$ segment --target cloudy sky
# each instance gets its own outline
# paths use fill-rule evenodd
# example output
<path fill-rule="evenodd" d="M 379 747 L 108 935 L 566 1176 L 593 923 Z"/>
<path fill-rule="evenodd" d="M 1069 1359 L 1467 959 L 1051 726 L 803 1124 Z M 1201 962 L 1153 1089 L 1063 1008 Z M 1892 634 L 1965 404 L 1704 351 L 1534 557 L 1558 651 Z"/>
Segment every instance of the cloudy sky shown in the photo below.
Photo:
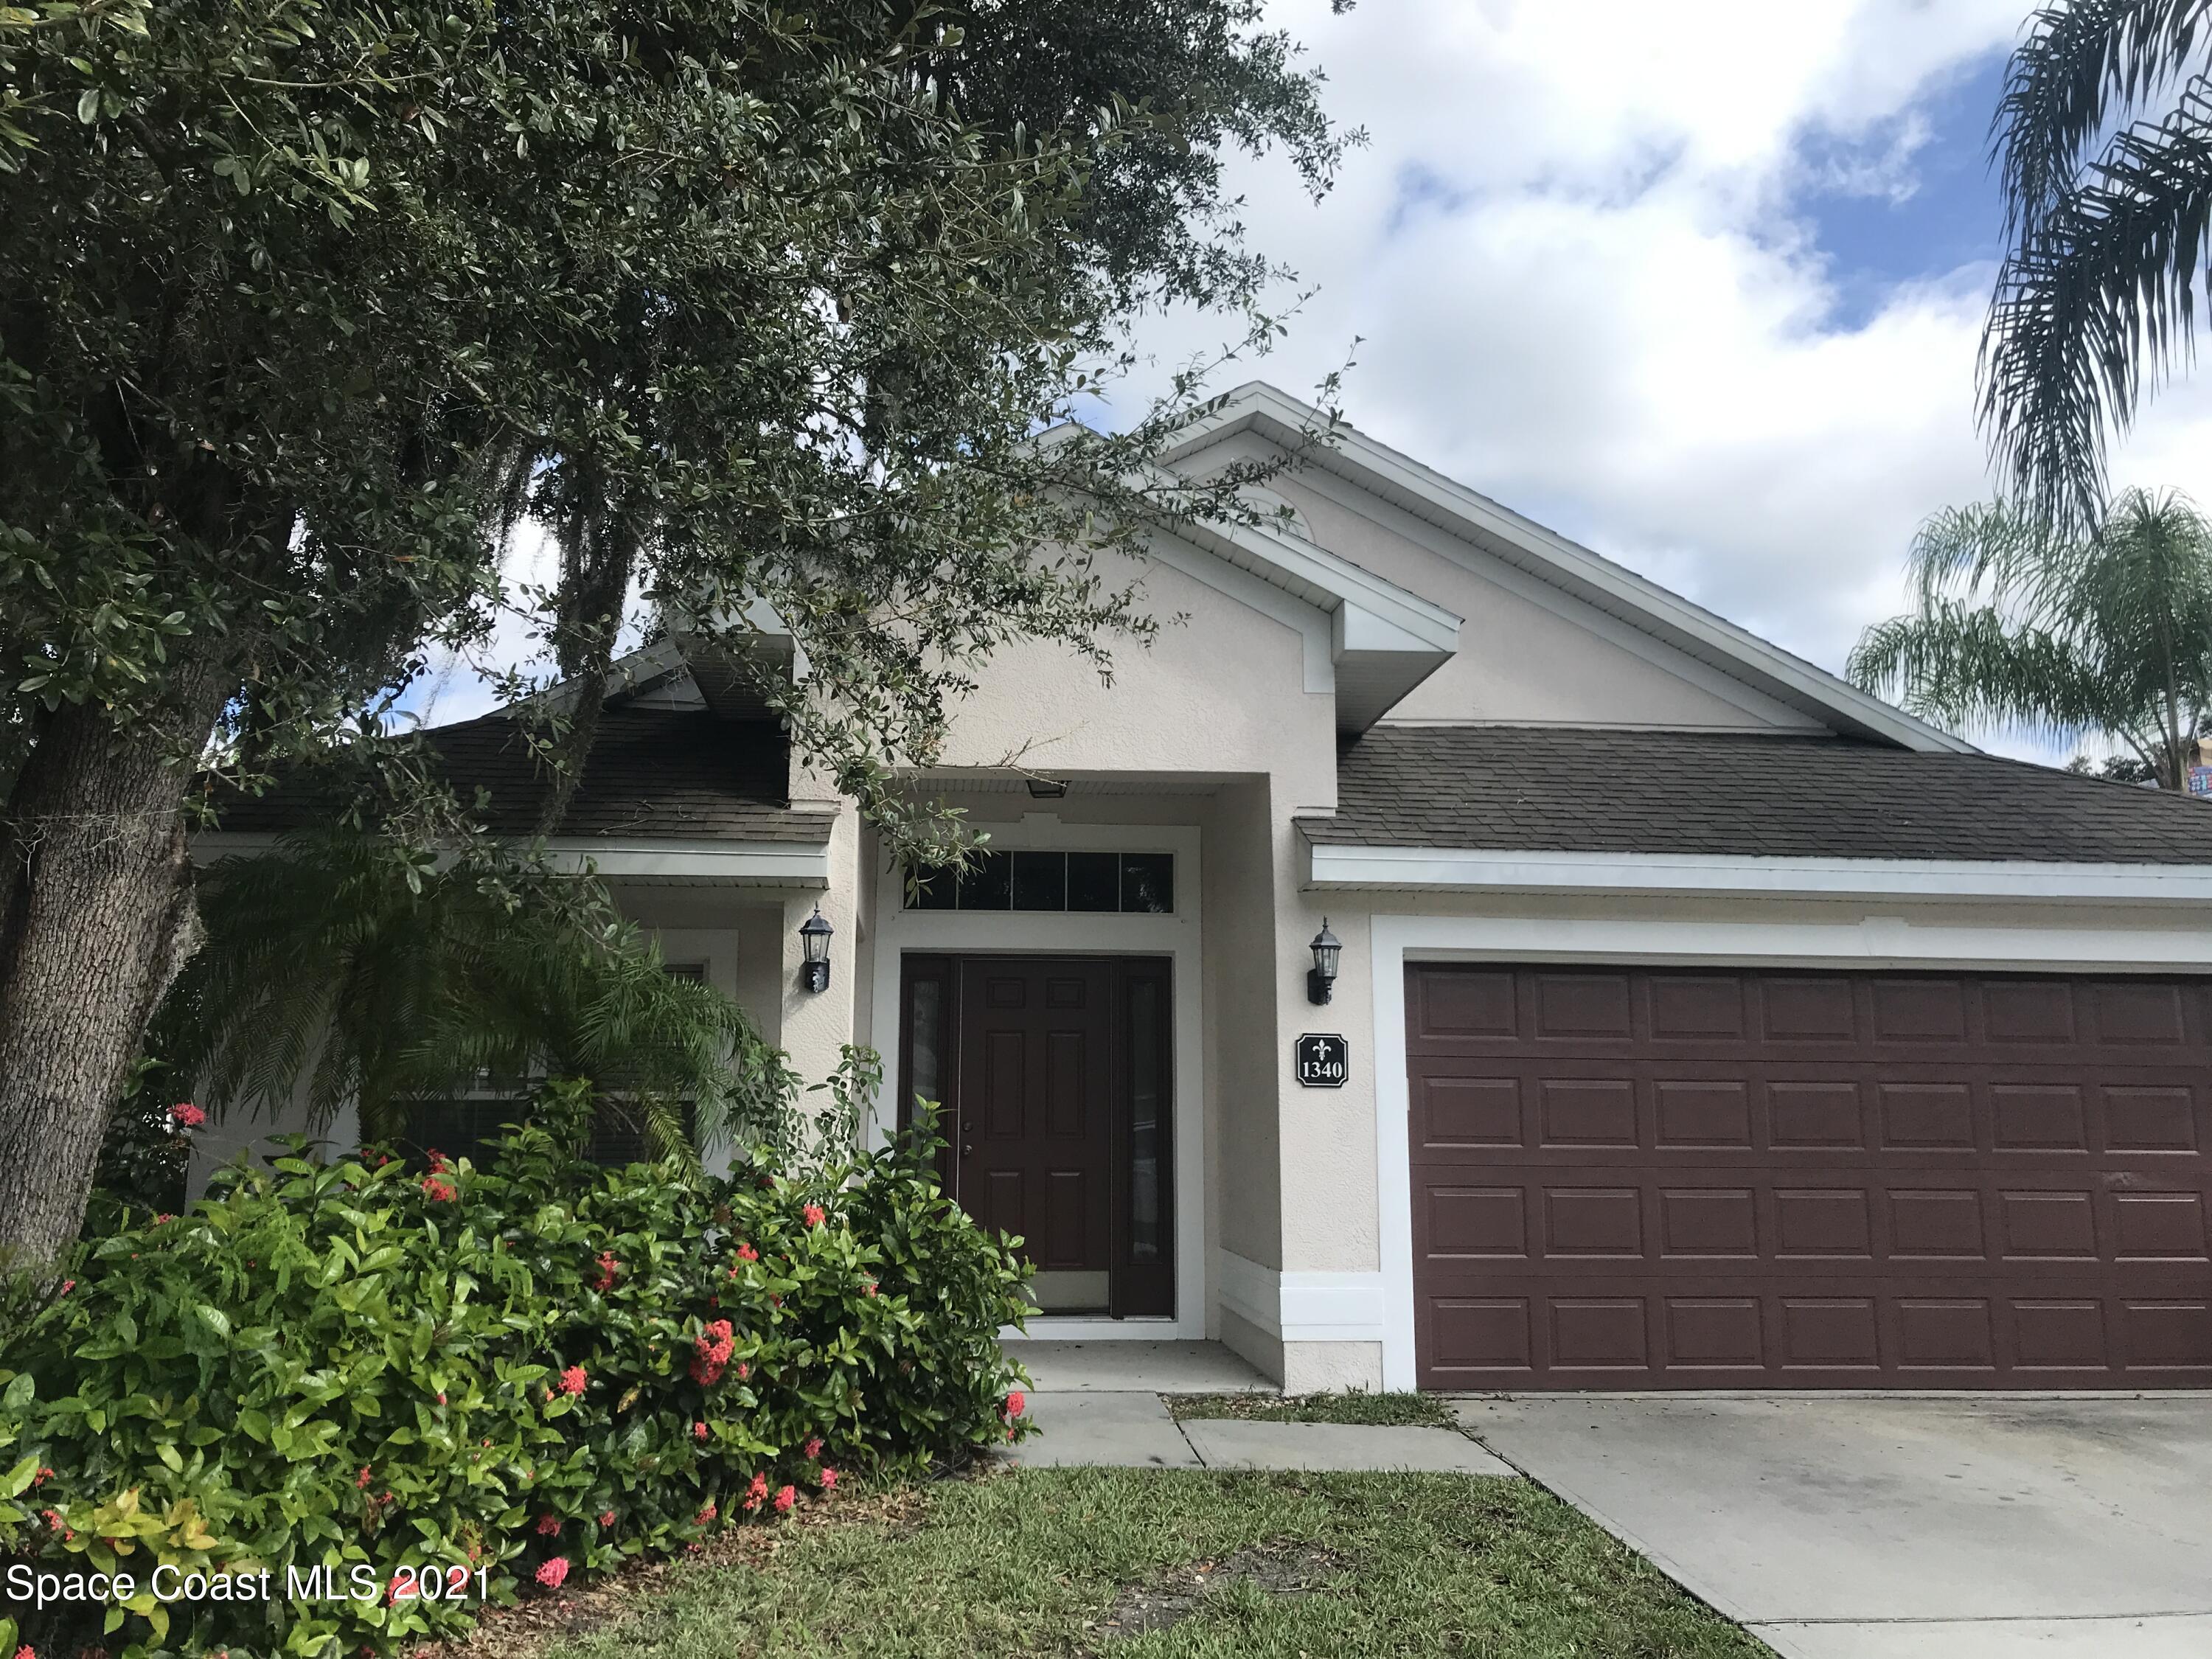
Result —
<path fill-rule="evenodd" d="M 1935 508 L 1988 493 L 1985 453 L 1973 429 L 1974 356 L 1998 247 L 1999 204 L 1984 163 L 1987 124 L 2029 0 L 1368 0 L 1341 18 L 1323 0 L 1277 0 L 1274 21 L 1302 39 L 1328 76 L 1331 111 L 1371 137 L 1318 208 L 1279 163 L 1238 166 L 1253 240 L 1318 289 L 1274 356 L 1249 370 L 1304 392 L 1360 338 L 1346 411 L 1364 429 L 1824 665 L 1836 670 L 1863 626 L 1901 607 L 1900 562 L 1915 526 Z M 2180 486 L 2212 502 L 2212 370 L 2160 397 L 2116 459 L 2119 481 Z M 1161 373 L 1221 338 L 1221 322 L 1165 317 L 1140 332 Z M 462 676 L 428 702 L 437 720 L 477 713 L 489 702 Z"/>
<path fill-rule="evenodd" d="M 2030 0 L 1368 0 L 1334 18 L 1327 0 L 1279 0 L 1273 13 L 1329 74 L 1332 112 L 1371 137 L 1318 209 L 1277 166 L 1240 167 L 1255 240 L 1321 289 L 1261 374 L 1294 391 L 1308 388 L 1361 336 L 1346 413 L 1370 433 L 1832 670 L 1867 623 L 1901 608 L 1900 562 L 1916 525 L 1936 507 L 1987 495 L 1990 479 L 1973 423 L 1974 355 L 1997 254 L 2001 210 L 1984 157 L 2005 59 Z M 2212 369 L 2163 395 L 2116 459 L 2120 482 L 2178 485 L 2212 501 Z M 1170 362 L 1219 333 L 1167 319 L 1145 337 Z"/>

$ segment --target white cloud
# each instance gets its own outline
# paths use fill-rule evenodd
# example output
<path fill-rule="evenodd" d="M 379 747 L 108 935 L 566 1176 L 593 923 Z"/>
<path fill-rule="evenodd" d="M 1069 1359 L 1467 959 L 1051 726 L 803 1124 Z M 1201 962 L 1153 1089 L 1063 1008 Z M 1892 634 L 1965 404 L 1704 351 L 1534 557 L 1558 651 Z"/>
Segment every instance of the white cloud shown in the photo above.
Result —
<path fill-rule="evenodd" d="M 2017 38 L 2027 0 L 1370 0 L 1341 20 L 1318 0 L 1275 9 L 1329 74 L 1332 112 L 1371 134 L 1328 201 L 1312 208 L 1277 166 L 1240 166 L 1255 242 L 1322 288 L 1272 360 L 1250 371 L 1303 391 L 1363 337 L 1346 410 L 1364 429 L 1832 669 L 1864 625 L 1902 603 L 1899 563 L 1917 523 L 1940 506 L 1985 495 L 1990 477 L 1974 424 L 1974 358 L 1992 272 L 1984 266 L 1934 273 L 1847 314 L 1794 200 L 1812 183 L 1894 198 L 1909 192 L 1929 139 L 1925 106 L 1959 76 Z M 2116 470 L 2212 495 L 2212 384 L 2179 386 L 2154 406 Z M 1218 335 L 1218 322 L 1164 319 L 1141 336 L 1170 364 Z"/>

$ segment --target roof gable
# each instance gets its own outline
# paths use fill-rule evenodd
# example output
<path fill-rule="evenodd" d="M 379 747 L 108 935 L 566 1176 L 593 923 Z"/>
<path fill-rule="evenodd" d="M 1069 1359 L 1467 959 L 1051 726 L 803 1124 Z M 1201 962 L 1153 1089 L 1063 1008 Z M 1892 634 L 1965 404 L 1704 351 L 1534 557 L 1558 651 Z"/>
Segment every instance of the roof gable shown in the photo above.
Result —
<path fill-rule="evenodd" d="M 1699 666 L 1771 706 L 1782 720 L 1814 723 L 1846 735 L 1922 751 L 1972 753 L 1974 745 L 1905 714 L 1834 676 L 1349 427 L 1329 427 L 1324 414 L 1267 384 L 1254 381 L 1228 394 L 1193 425 L 1168 459 L 1177 466 L 1196 466 L 1204 453 L 1243 434 L 1300 452 L 1304 466 L 1291 479 L 1314 473 L 1341 480 L 1444 534 L 1445 544 L 1458 544 L 1470 568 L 1493 562 L 1667 649 L 1695 677 Z"/>

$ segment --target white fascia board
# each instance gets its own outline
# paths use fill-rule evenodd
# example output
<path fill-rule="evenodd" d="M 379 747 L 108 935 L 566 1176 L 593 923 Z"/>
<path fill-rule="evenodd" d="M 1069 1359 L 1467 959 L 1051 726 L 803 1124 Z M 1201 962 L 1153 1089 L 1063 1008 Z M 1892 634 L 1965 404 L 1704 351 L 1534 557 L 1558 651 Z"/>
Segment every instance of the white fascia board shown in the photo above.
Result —
<path fill-rule="evenodd" d="M 711 840 L 644 840 L 620 842 L 580 837 L 557 837 L 548 842 L 548 850 L 556 867 L 574 871 L 588 865 L 606 878 L 683 878 L 751 884 L 827 888 L 831 861 L 828 842 L 734 842 Z"/>
<path fill-rule="evenodd" d="M 587 865 L 608 878 L 676 879 L 702 883 L 826 889 L 830 879 L 830 851 L 827 842 L 726 841 L 708 838 L 615 841 L 590 837 L 556 837 L 546 843 L 554 868 L 580 873 Z M 190 848 L 195 864 L 207 865 L 227 857 L 250 856 L 268 851 L 280 839 L 273 834 L 215 831 L 193 836 Z"/>
<path fill-rule="evenodd" d="M 1456 651 L 1462 617 L 1442 605 L 1322 548 L 1269 527 L 1225 520 L 1195 520 L 1174 524 L 1174 536 L 1231 563 L 1328 613 L 1350 605 L 1367 612 L 1407 636 L 1409 649 L 1449 653 Z M 1170 494 L 1186 484 L 1172 476 L 1155 471 L 1129 478 L 1129 487 Z"/>
<path fill-rule="evenodd" d="M 2212 904 L 2212 866 L 1957 860 L 1894 860 L 1644 854 L 1632 854 L 1310 844 L 1311 885 L 1316 888 L 1710 896 L 2027 900 Z"/>
<path fill-rule="evenodd" d="M 1535 572 L 1567 591 L 1677 646 L 1839 722 L 1845 728 L 1887 738 L 1915 751 L 1974 753 L 1976 745 L 1905 714 L 1842 679 L 1392 449 L 1346 423 L 1307 449 L 1315 465 L 1346 474 L 1409 509 L 1438 516 L 1443 526 Z M 1228 394 L 1218 410 L 1188 428 L 1189 435 L 1167 458 L 1175 461 L 1249 427 L 1277 444 L 1296 444 L 1304 435 L 1323 430 L 1320 412 L 1265 382 L 1252 382 Z"/>

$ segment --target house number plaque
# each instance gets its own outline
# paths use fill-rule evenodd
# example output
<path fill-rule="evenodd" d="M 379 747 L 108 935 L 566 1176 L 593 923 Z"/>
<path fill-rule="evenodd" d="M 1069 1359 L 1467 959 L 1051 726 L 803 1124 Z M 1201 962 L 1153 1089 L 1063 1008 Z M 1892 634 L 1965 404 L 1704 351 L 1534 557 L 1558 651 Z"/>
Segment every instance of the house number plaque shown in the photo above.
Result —
<path fill-rule="evenodd" d="M 1297 1082 L 1305 1087 L 1342 1088 L 1348 1076 L 1348 1049 L 1344 1037 L 1337 1035 L 1306 1034 L 1295 1038 L 1294 1056 Z"/>

